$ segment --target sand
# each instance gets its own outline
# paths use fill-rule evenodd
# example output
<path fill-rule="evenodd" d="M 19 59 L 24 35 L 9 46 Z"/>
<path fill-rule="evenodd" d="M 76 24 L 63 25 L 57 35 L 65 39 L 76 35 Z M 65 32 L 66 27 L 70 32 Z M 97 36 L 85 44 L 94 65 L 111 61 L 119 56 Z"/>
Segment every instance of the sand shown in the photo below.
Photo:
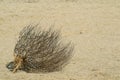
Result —
<path fill-rule="evenodd" d="M 0 80 L 120 80 L 120 5 L 120 1 L 118 0 L 35 0 L 25 0 L 7 0 L 0 0 Z M 31 24 L 35 24 L 38 23 L 43 27 L 45 28 L 50 26 L 54 24 L 54 28 L 61 29 L 63 40 L 67 41 L 68 40 L 74 43 L 75 47 L 74 51 L 74 55 L 70 61 L 70 63 L 62 70 L 58 72 L 46 73 L 27 73 L 23 71 L 18 71 L 17 73 L 13 73 L 8 70 L 5 66 L 9 61 L 13 60 L 13 53 L 14 47 L 17 41 L 18 35 L 21 29 L 25 26 Z"/>

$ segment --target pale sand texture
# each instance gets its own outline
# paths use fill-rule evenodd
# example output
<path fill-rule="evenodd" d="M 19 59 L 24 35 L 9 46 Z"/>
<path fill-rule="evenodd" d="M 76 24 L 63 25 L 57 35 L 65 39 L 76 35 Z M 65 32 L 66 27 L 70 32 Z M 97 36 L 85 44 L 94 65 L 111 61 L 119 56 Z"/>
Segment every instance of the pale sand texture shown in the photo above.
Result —
<path fill-rule="evenodd" d="M 3 80 L 120 80 L 120 0 L 39 0 L 39 2 L 33 2 L 35 3 L 29 2 L 28 4 L 27 0 L 26 0 L 26 4 L 23 0 L 21 2 L 3 0 L 3 3 L 2 0 L 1 0 L 0 5 L 0 79 Z M 9 61 L 13 60 L 13 52 L 16 41 L 19 33 L 22 28 L 30 23 L 34 24 L 39 23 L 44 27 L 47 27 L 53 24 L 55 24 L 55 28 L 61 29 L 63 38 L 65 38 L 65 40 L 71 40 L 75 45 L 74 55 L 70 62 L 63 70 L 59 72 L 47 73 L 40 73 L 36 74 L 32 73 L 26 73 L 22 71 L 19 71 L 15 74 L 9 71 L 5 66 Z"/>

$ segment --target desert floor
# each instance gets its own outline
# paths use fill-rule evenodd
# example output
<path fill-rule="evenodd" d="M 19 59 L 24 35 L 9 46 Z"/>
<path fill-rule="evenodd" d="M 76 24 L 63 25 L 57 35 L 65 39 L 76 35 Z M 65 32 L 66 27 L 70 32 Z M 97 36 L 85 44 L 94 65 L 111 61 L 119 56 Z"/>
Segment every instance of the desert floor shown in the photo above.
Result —
<path fill-rule="evenodd" d="M 19 1 L 13 0 L 0 0 L 0 80 L 120 80 L 120 1 L 118 0 L 40 0 L 32 1 L 17 0 Z M 54 27 L 60 29 L 64 40 L 69 40 L 73 42 L 75 46 L 74 55 L 70 62 L 62 71 L 50 73 L 37 73 L 39 74 L 31 73 L 27 73 L 23 71 L 18 71 L 17 73 L 13 73 L 8 70 L 5 66 L 9 61 L 13 60 L 13 52 L 20 30 L 25 26 L 31 24 L 35 24 L 38 23 L 43 27 L 48 27 L 54 24 Z"/>

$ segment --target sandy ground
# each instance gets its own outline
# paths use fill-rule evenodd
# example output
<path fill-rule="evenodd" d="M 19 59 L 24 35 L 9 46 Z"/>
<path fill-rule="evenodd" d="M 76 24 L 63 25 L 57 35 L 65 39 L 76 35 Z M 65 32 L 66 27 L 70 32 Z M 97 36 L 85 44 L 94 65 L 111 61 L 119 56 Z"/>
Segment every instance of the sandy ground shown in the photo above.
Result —
<path fill-rule="evenodd" d="M 30 2 L 23 0 L 16 2 L 18 1 L 6 0 L 0 0 L 0 80 L 120 80 L 120 1 L 118 0 L 36 0 L 36 3 L 34 0 Z M 41 73 L 37 74 L 33 73 L 26 73 L 22 71 L 20 71 L 16 73 L 15 74 L 9 71 L 5 66 L 7 63 L 13 59 L 13 52 L 15 44 L 17 40 L 18 34 L 23 27 L 29 24 L 35 24 L 39 22 L 42 27 L 47 27 L 53 24 L 55 24 L 55 28 L 57 28 L 61 29 L 62 33 L 63 39 L 72 41 L 75 45 L 74 55 L 70 62 L 62 71 L 50 73 L 45 73 L 47 74 Z"/>

